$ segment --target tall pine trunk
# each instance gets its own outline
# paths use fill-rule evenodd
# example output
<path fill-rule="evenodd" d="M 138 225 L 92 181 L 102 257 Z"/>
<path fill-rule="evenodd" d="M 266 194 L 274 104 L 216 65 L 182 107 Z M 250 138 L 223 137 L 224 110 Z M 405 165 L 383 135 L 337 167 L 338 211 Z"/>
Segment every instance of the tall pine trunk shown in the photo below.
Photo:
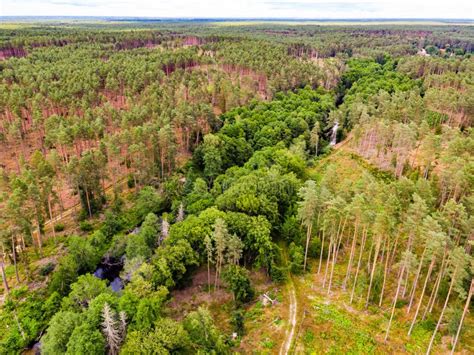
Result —
<path fill-rule="evenodd" d="M 330 236 L 330 242 L 328 248 L 328 254 L 326 262 L 326 266 L 325 271 L 323 283 L 323 288 L 325 288 L 326 281 L 327 279 L 327 275 L 329 267 L 329 263 L 331 256 L 333 245 L 333 236 Z"/>
<path fill-rule="evenodd" d="M 307 229 L 306 244 L 305 249 L 304 262 L 304 266 L 303 270 L 306 271 L 307 260 L 307 256 L 309 247 L 309 244 L 311 236 L 312 228 L 312 224 L 310 224 Z"/>
<path fill-rule="evenodd" d="M 370 274 L 370 278 L 368 290 L 367 294 L 365 307 L 367 308 L 368 307 L 373 281 L 374 276 L 377 263 L 378 256 L 380 249 L 381 239 L 382 238 L 378 237 L 376 243 L 374 255 L 373 262 Z"/>
<path fill-rule="evenodd" d="M 38 241 L 39 253 L 42 258 L 42 236 L 40 222 L 38 217 L 37 219 L 37 226 L 38 238 L 37 236 Z"/>
<path fill-rule="evenodd" d="M 421 295 L 420 296 L 414 316 L 408 332 L 408 336 L 410 336 L 414 326 L 416 322 L 417 317 L 419 313 L 423 299 L 429 279 L 431 275 L 435 262 L 435 258 L 433 258 L 429 266 L 425 279 Z"/>
<path fill-rule="evenodd" d="M 358 277 L 360 269 L 363 253 L 365 246 L 367 235 L 367 228 L 365 228 L 362 233 L 362 240 L 360 250 L 357 267 L 352 290 L 351 294 L 350 303 L 352 303 L 354 295 Z"/>
<path fill-rule="evenodd" d="M 8 283 L 8 282 L 5 271 L 4 263 L 4 253 L 2 253 L 2 256 L 0 264 L 0 268 L 2 276 L 3 286 L 4 284 L 4 289 L 7 294 L 9 294 L 10 289 Z"/>
<path fill-rule="evenodd" d="M 446 297 L 444 305 L 437 323 L 429 344 L 426 354 L 428 355 L 431 351 L 432 345 L 433 347 L 434 340 L 440 325 L 449 301 L 455 280 L 456 280 L 457 268 L 456 268 L 453 273 L 448 293 Z"/>
<path fill-rule="evenodd" d="M 211 284 L 211 280 L 210 269 L 210 265 L 209 256 L 207 259 L 207 264 L 208 280 L 208 290 L 210 294 Z"/>
<path fill-rule="evenodd" d="M 357 220 L 354 227 L 354 231 L 352 240 L 351 249 L 348 266 L 347 268 L 346 275 L 343 282 L 343 288 L 345 291 L 347 283 L 347 282 L 350 276 L 351 272 L 352 265 L 355 252 L 355 249 L 357 240 L 358 224 Z"/>
<path fill-rule="evenodd" d="M 57 240 L 56 239 L 56 237 L 55 226 L 54 225 L 52 212 L 51 199 L 50 195 L 48 195 L 48 206 L 49 214 L 51 225 L 53 236 L 54 241 L 56 245 Z"/>
<path fill-rule="evenodd" d="M 16 237 L 12 236 L 12 252 L 14 264 L 15 274 L 17 282 L 20 283 L 20 281 L 18 269 L 16 253 L 16 247 L 15 238 Z"/>
<path fill-rule="evenodd" d="M 397 301 L 398 301 L 398 297 L 400 292 L 401 286 L 403 279 L 405 267 L 405 260 L 404 263 L 398 279 L 397 289 L 394 298 L 392 306 L 391 314 L 387 328 L 385 337 L 385 341 L 387 341 L 389 334 L 389 333 L 395 310 Z"/>
<path fill-rule="evenodd" d="M 327 293 L 329 294 L 331 288 L 334 270 L 336 262 L 337 262 L 338 254 L 342 240 L 342 238 L 347 220 L 347 215 L 342 226 L 342 230 L 341 228 L 338 229 L 338 233 L 336 236 L 336 242 L 334 245 L 333 259 L 332 264 L 331 271 L 328 288 Z"/>
<path fill-rule="evenodd" d="M 445 271 L 446 265 L 447 248 L 446 247 L 445 251 L 438 276 L 436 280 L 435 285 L 430 296 L 427 307 L 423 315 L 422 320 L 424 320 L 427 314 L 427 313 L 431 313 L 431 312 L 436 300 L 438 291 Z"/>
<path fill-rule="evenodd" d="M 472 279 L 468 295 L 463 312 L 463 313 L 461 317 L 453 344 L 451 352 L 451 355 L 454 354 L 455 348 L 459 339 L 460 334 L 463 323 L 463 322 L 468 311 L 472 295 L 474 291 L 474 279 Z"/>
<path fill-rule="evenodd" d="M 321 244 L 320 257 L 318 269 L 318 274 L 320 274 L 320 273 L 322 262 L 324 248 L 325 234 L 325 228 L 323 228 L 322 233 L 322 240 Z"/>
<path fill-rule="evenodd" d="M 409 314 L 411 309 L 416 291 L 416 289 L 421 271 L 424 260 L 424 259 L 426 252 L 426 247 L 425 247 L 422 254 L 416 276 L 412 286 L 412 289 L 410 295 L 410 299 L 409 304 L 407 310 L 407 314 Z"/>
<path fill-rule="evenodd" d="M 379 303 L 379 307 L 383 306 L 382 305 L 383 299 L 386 283 L 387 276 L 388 272 L 388 268 L 390 259 L 390 246 L 387 237 L 387 244 L 388 250 L 386 250 L 385 261 L 384 271 L 383 282 L 380 296 Z"/>

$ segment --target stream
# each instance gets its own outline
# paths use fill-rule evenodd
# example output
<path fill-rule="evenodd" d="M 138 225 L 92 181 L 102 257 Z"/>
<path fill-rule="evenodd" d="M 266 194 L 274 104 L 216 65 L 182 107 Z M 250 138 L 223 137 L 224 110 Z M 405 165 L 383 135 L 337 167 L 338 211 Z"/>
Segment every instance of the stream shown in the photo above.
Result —
<path fill-rule="evenodd" d="M 119 260 L 115 260 L 111 258 L 105 257 L 101 262 L 93 274 L 96 277 L 103 280 L 107 280 L 110 282 L 110 286 L 114 292 L 118 292 L 122 290 L 124 286 L 123 280 L 121 279 L 120 274 L 123 268 L 124 262 L 124 257 L 120 258 Z"/>

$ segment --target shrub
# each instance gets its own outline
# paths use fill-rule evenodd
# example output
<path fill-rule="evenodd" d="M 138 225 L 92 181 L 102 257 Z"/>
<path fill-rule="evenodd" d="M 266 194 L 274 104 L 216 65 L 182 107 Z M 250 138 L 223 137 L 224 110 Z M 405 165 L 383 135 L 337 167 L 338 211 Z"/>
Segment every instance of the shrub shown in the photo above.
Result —
<path fill-rule="evenodd" d="M 290 265 L 290 271 L 295 274 L 299 274 L 303 272 L 304 258 L 304 251 L 303 247 L 292 242 L 289 247 Z"/>
<path fill-rule="evenodd" d="M 250 301 L 254 295 L 254 291 L 251 285 L 247 270 L 237 265 L 230 265 L 226 267 L 223 273 L 223 278 L 227 285 L 231 290 L 233 294 L 236 303 L 244 303 Z"/>
<path fill-rule="evenodd" d="M 274 263 L 272 263 L 269 272 L 270 278 L 271 278 L 273 282 L 280 283 L 284 282 L 286 279 L 286 273 L 287 271 L 285 267 L 279 266 Z"/>
<path fill-rule="evenodd" d="M 82 221 L 79 223 L 79 227 L 81 231 L 85 232 L 89 232 L 93 230 L 93 226 L 90 222 L 86 221 Z"/>
<path fill-rule="evenodd" d="M 39 273 L 42 276 L 46 276 L 51 273 L 54 269 L 55 268 L 55 264 L 51 262 L 48 263 L 40 268 Z"/>
<path fill-rule="evenodd" d="M 56 232 L 60 232 L 64 231 L 65 227 L 65 225 L 61 223 L 56 223 L 58 224 L 54 225 L 54 231 Z"/>
<path fill-rule="evenodd" d="M 234 328 L 234 330 L 239 336 L 243 336 L 245 334 L 244 321 L 244 313 L 243 309 L 239 308 L 240 309 L 236 309 L 232 314 L 232 317 L 231 322 Z"/>

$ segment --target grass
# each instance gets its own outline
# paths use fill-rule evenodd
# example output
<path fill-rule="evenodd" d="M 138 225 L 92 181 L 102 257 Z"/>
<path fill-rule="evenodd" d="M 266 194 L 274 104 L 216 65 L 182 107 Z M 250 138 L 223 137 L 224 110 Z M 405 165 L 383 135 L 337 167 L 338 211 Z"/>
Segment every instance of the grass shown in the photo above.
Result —
<path fill-rule="evenodd" d="M 322 277 L 315 278 L 314 271 L 294 279 L 298 291 L 297 294 L 298 302 L 305 311 L 305 316 L 300 322 L 298 336 L 296 340 L 296 351 L 304 353 L 355 354 L 406 353 L 418 354 L 426 350 L 431 334 L 431 329 L 423 325 L 418 325 L 410 339 L 407 335 L 408 325 L 404 309 L 397 309 L 392 324 L 389 340 L 385 343 L 384 338 L 390 314 L 390 308 L 387 299 L 382 308 L 373 305 L 365 309 L 364 302 L 365 292 L 360 293 L 353 304 L 349 303 L 350 293 L 341 289 L 341 281 L 346 265 L 342 264 L 335 271 L 335 279 L 330 295 L 327 295 L 326 289 L 322 289 Z"/>
<path fill-rule="evenodd" d="M 318 354 L 322 353 L 337 354 L 370 354 L 403 353 L 420 354 L 426 351 L 439 312 L 437 308 L 432 318 L 424 322 L 418 322 L 410 338 L 407 334 L 413 312 L 407 316 L 405 303 L 400 300 L 391 326 L 389 340 L 385 343 L 384 338 L 390 315 L 391 302 L 396 286 L 391 280 L 388 281 L 382 306 L 378 308 L 378 298 L 365 310 L 365 297 L 367 290 L 367 283 L 365 270 L 359 276 L 354 303 L 350 304 L 350 286 L 345 292 L 342 288 L 342 281 L 345 275 L 347 264 L 339 262 L 335 267 L 331 292 L 328 296 L 326 289 L 322 289 L 322 281 L 326 264 L 324 262 L 321 275 L 316 275 L 318 261 L 313 259 L 310 263 L 310 270 L 307 274 L 294 278 L 297 294 L 298 304 L 304 311 L 304 315 L 298 319 L 298 333 L 295 346 L 295 353 Z M 388 183 L 394 179 L 392 175 L 378 169 L 359 156 L 341 147 L 332 153 L 317 159 L 307 171 L 308 177 L 316 180 L 333 179 L 338 189 L 342 189 L 367 174 L 378 180 Z M 464 329 L 457 351 L 464 353 L 474 353 L 474 317 L 468 315 L 465 320 Z M 439 333 L 432 353 L 444 353 L 450 350 L 448 341 L 442 341 L 442 337 Z M 446 336 L 446 330 L 442 329 L 440 333 Z"/>

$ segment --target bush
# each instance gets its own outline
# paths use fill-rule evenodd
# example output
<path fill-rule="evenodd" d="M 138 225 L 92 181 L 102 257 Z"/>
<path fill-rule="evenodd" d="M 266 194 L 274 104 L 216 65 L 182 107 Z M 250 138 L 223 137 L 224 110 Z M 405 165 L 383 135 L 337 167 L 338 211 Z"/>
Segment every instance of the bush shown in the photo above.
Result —
<path fill-rule="evenodd" d="M 93 230 L 93 226 L 90 222 L 86 221 L 82 221 L 79 223 L 79 227 L 81 231 L 85 232 L 89 232 Z"/>
<path fill-rule="evenodd" d="M 300 223 L 295 215 L 291 215 L 291 216 L 286 217 L 284 222 L 281 228 L 281 234 L 284 239 L 288 242 L 292 242 L 301 240 L 301 239 L 305 238 L 305 236 L 300 227 Z"/>
<path fill-rule="evenodd" d="M 54 225 L 54 231 L 56 232 L 60 232 L 64 231 L 65 227 L 65 225 L 61 223 L 56 223 L 58 224 Z"/>
<path fill-rule="evenodd" d="M 447 325 L 447 329 L 450 335 L 453 336 L 456 334 L 459 326 L 463 311 L 462 308 L 452 306 L 447 309 L 446 315 Z"/>
<path fill-rule="evenodd" d="M 129 174 L 127 177 L 127 187 L 130 188 L 130 189 L 135 187 L 135 180 L 132 174 Z"/>
<path fill-rule="evenodd" d="M 42 276 L 46 276 L 51 273 L 54 269 L 55 268 L 55 264 L 51 262 L 48 263 L 40 268 L 39 273 Z"/>
<path fill-rule="evenodd" d="M 224 341 L 224 338 L 218 328 L 215 326 L 214 321 L 210 313 L 207 309 L 201 307 L 196 311 L 194 311 L 187 315 L 183 322 L 183 326 L 189 335 L 193 347 L 197 353 L 208 354 L 223 354 L 228 353 L 228 348 Z"/>
<path fill-rule="evenodd" d="M 223 273 L 223 278 L 227 285 L 231 290 L 233 294 L 235 302 L 238 304 L 241 303 L 245 303 L 251 300 L 254 295 L 254 291 L 251 285 L 247 270 L 237 265 L 230 265 L 226 267 Z"/>
<path fill-rule="evenodd" d="M 103 224 L 101 228 L 101 230 L 107 237 L 111 237 L 116 234 L 123 229 L 125 224 L 123 219 L 120 215 L 120 214 L 109 211 L 105 211 L 105 219 Z"/>
<path fill-rule="evenodd" d="M 231 322 L 234 328 L 234 330 L 239 336 L 243 336 L 245 334 L 244 321 L 244 313 L 243 309 L 239 308 L 240 309 L 236 309 L 232 314 L 232 317 Z"/>
<path fill-rule="evenodd" d="M 274 263 L 272 263 L 270 268 L 269 275 L 273 282 L 279 283 L 283 283 L 286 279 L 286 274 L 287 270 L 285 267 L 279 266 Z"/>
<path fill-rule="evenodd" d="M 304 258 L 304 251 L 303 247 L 292 242 L 289 247 L 290 265 L 290 269 L 291 273 L 296 274 L 300 274 L 303 272 Z"/>
<path fill-rule="evenodd" d="M 62 354 L 66 353 L 68 341 L 76 326 L 82 323 L 81 315 L 73 312 L 59 312 L 54 315 L 49 324 L 48 331 L 41 339 L 42 347 L 42 353 L 47 354 Z"/>

